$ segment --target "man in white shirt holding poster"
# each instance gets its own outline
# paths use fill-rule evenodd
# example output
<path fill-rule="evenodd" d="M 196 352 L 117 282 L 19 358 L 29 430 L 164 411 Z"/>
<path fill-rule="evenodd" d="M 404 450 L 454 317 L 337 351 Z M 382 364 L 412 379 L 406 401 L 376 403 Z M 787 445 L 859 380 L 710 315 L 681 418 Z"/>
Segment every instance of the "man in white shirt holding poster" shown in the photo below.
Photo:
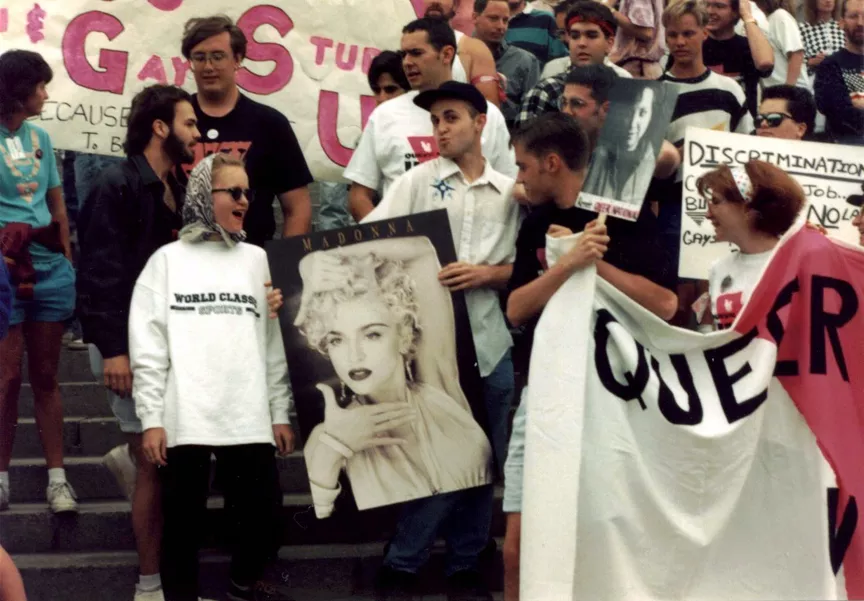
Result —
<path fill-rule="evenodd" d="M 381 202 L 362 222 L 369 222 L 446 208 L 459 259 L 440 270 L 439 281 L 453 291 L 464 291 L 481 376 L 493 447 L 499 467 L 503 465 L 507 442 L 507 424 L 514 391 L 514 371 L 510 350 L 512 342 L 499 300 L 498 291 L 506 287 L 512 271 L 519 220 L 517 204 L 511 200 L 515 180 L 496 171 L 481 152 L 481 136 L 487 121 L 487 111 L 493 109 L 473 85 L 447 81 L 436 89 L 427 90 L 414 97 L 414 104 L 430 114 L 435 138 L 441 155 L 406 173 L 393 182 Z M 459 598 L 490 599 L 477 573 L 477 560 L 488 539 L 493 498 L 492 485 L 415 501 L 403 514 L 379 575 L 379 583 L 385 590 L 394 584 L 409 586 L 427 557 L 422 550 L 431 547 L 441 526 L 449 520 L 451 525 L 442 531 L 450 550 L 447 560 L 448 592 Z"/>
<path fill-rule="evenodd" d="M 395 179 L 415 166 L 436 158 L 439 153 L 427 112 L 414 104 L 414 100 L 420 92 L 435 89 L 452 78 L 452 66 L 456 50 L 456 40 L 452 29 L 444 22 L 438 19 L 423 18 L 409 23 L 403 30 L 401 49 L 403 56 L 403 67 L 413 91 L 380 105 L 371 115 L 344 175 L 352 183 L 349 195 L 349 208 L 356 221 L 360 221 L 373 210 L 378 193 L 385 194 Z M 483 154 L 495 170 L 514 178 L 517 171 L 512 150 L 509 146 L 509 133 L 503 116 L 498 108 L 489 103 L 487 113 L 487 123 L 482 136 Z"/>

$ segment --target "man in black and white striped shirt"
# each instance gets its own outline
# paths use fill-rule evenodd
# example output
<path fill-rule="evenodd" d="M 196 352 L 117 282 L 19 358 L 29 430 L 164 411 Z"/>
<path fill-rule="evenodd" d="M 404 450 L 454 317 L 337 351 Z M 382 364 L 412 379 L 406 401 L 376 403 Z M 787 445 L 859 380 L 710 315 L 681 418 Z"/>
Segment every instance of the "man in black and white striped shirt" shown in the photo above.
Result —
<path fill-rule="evenodd" d="M 745 94 L 735 81 L 712 72 L 704 64 L 702 52 L 703 43 L 707 36 L 706 30 L 707 14 L 703 5 L 694 0 L 683 0 L 672 4 L 664 11 L 663 22 L 666 32 L 666 42 L 670 53 L 674 58 L 674 65 L 661 77 L 661 81 L 672 83 L 678 87 L 679 95 L 666 138 L 680 149 L 683 145 L 685 128 L 689 126 L 748 134 L 753 131 L 753 120 L 747 109 Z"/>

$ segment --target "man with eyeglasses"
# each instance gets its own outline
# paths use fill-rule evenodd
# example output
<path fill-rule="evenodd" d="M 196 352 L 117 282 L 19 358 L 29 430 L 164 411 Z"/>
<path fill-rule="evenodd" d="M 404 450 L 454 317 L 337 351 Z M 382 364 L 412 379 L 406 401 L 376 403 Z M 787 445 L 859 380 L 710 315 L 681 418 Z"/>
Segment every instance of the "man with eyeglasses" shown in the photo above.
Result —
<path fill-rule="evenodd" d="M 257 200 L 251 203 L 244 224 L 248 242 L 260 245 L 273 238 L 276 228 L 272 205 L 274 197 L 278 197 L 284 217 L 282 237 L 306 234 L 310 229 L 312 212 L 308 186 L 313 179 L 293 130 L 287 118 L 277 110 L 254 101 L 241 93 L 237 85 L 237 76 L 246 55 L 247 41 L 245 34 L 226 16 L 214 16 L 190 20 L 186 23 L 182 45 L 182 55 L 190 61 L 197 88 L 193 101 L 202 137 L 193 162 L 183 166 L 184 177 L 206 156 L 218 152 L 224 152 L 243 159 Z"/>
<path fill-rule="evenodd" d="M 617 23 L 610 9 L 601 3 L 590 0 L 579 0 L 573 3 L 567 17 L 569 36 L 570 54 L 568 67 L 605 64 L 622 77 L 632 78 L 630 74 L 622 68 L 609 63 L 608 55 L 612 48 L 617 27 Z M 520 126 L 537 117 L 546 113 L 559 111 L 559 100 L 563 91 L 566 74 L 566 70 L 541 80 L 526 96 L 515 124 Z"/>
<path fill-rule="evenodd" d="M 808 90 L 796 86 L 780 85 L 767 88 L 763 91 L 762 98 L 758 113 L 754 120 L 757 136 L 799 141 L 813 132 L 816 114 L 816 107 L 814 98 Z"/>

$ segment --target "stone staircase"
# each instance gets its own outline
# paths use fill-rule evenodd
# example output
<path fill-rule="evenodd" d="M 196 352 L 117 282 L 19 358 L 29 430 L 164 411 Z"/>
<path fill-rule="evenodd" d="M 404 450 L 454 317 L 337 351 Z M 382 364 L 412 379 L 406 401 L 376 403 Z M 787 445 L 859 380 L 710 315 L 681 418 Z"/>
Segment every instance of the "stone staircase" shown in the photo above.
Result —
<path fill-rule="evenodd" d="M 23 575 L 29 601 L 131 601 L 138 572 L 130 515 L 130 507 L 109 471 L 101 464 L 101 456 L 124 440 L 110 412 L 103 388 L 91 380 L 87 352 L 62 351 L 60 377 L 65 416 L 64 433 L 67 475 L 79 496 L 80 514 L 67 516 L 51 516 L 45 501 L 46 471 L 33 414 L 33 398 L 28 384 L 22 387 L 19 424 L 10 471 L 12 507 L 0 515 L 0 542 L 12 556 Z M 371 585 L 386 542 L 392 532 L 397 513 L 393 507 L 358 513 L 349 502 L 343 502 L 331 518 L 318 521 L 313 514 L 302 453 L 280 460 L 280 476 L 284 495 L 283 546 L 280 552 L 284 578 L 296 592 L 297 601 L 373 600 Z M 202 591 L 208 598 L 221 599 L 226 586 L 227 557 L 216 536 L 208 536 L 202 558 Z M 440 542 L 423 577 L 429 594 L 422 599 L 442 599 L 442 547 Z M 213 496 L 208 505 L 209 533 L 221 532 L 222 498 Z M 500 553 L 490 554 L 485 566 L 493 590 L 501 591 Z M 501 490 L 497 493 L 493 534 L 504 536 L 504 517 L 500 510 Z"/>

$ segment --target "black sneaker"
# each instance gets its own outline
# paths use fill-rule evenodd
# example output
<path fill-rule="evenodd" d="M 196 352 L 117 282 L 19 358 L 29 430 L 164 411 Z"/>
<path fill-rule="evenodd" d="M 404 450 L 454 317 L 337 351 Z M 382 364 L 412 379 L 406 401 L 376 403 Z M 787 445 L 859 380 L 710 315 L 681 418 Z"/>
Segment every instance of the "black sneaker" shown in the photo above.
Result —
<path fill-rule="evenodd" d="M 288 588 L 284 584 L 260 580 L 248 587 L 242 587 L 231 581 L 229 587 L 227 597 L 229 601 L 293 601 Z"/>
<path fill-rule="evenodd" d="M 375 597 L 376 601 L 410 601 L 414 600 L 417 594 L 418 584 L 418 578 L 416 574 L 408 572 L 393 569 L 387 566 L 381 566 L 376 575 L 375 582 Z"/>
<path fill-rule="evenodd" d="M 448 601 L 493 601 L 493 598 L 485 584 L 479 572 L 472 570 L 465 570 L 454 573 L 447 578 L 447 597 Z"/>

